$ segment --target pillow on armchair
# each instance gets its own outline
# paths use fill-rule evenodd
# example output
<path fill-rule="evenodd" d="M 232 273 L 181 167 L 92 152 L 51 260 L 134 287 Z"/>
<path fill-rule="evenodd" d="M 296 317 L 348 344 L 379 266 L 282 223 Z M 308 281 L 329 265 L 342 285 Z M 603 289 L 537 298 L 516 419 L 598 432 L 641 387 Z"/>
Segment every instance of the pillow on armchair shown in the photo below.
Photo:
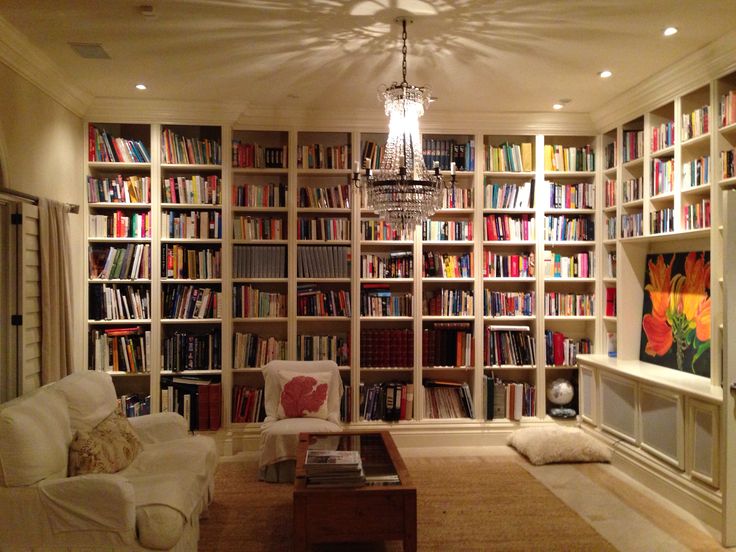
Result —
<path fill-rule="evenodd" d="M 278 405 L 277 416 L 280 419 L 305 417 L 327 419 L 329 413 L 328 406 L 329 386 L 333 375 L 329 372 L 323 372 L 301 373 L 282 369 L 278 374 L 281 391 Z"/>
<path fill-rule="evenodd" d="M 68 472 L 70 476 L 98 473 L 115 473 L 129 466 L 142 450 L 142 444 L 134 432 L 130 422 L 116 410 L 91 430 L 79 430 L 70 444 L 69 453 Z"/>

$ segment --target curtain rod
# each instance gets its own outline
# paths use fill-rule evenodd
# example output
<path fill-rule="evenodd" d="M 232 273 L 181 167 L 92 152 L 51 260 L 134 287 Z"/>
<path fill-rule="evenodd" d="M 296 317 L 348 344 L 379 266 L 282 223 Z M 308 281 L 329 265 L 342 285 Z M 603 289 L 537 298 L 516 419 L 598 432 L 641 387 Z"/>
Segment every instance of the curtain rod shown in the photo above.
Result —
<path fill-rule="evenodd" d="M 0 186 L 0 193 L 4 193 L 18 197 L 24 199 L 32 201 L 34 204 L 38 204 L 39 197 L 34 195 L 23 192 L 17 191 L 6 187 Z M 65 203 L 71 213 L 78 214 L 79 212 L 79 204 Z"/>

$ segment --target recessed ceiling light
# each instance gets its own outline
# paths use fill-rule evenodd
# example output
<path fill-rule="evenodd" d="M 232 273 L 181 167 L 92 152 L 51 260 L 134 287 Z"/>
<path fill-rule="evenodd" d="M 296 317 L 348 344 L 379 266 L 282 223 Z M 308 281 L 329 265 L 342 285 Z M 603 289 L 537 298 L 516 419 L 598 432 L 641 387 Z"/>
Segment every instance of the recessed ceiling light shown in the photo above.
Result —
<path fill-rule="evenodd" d="M 609 78 L 612 76 L 612 72 L 609 70 L 604 70 L 599 73 L 600 78 L 605 78 L 603 79 Z"/>
<path fill-rule="evenodd" d="M 145 84 L 141 83 L 137 84 L 136 84 L 135 88 L 139 90 L 146 90 L 147 88 Z"/>
<path fill-rule="evenodd" d="M 563 109 L 564 105 L 561 103 L 556 103 L 552 106 L 554 110 L 559 110 Z"/>
<path fill-rule="evenodd" d="M 664 29 L 663 34 L 665 36 L 671 36 L 677 33 L 678 31 L 679 30 L 675 27 L 666 27 L 668 28 Z"/>

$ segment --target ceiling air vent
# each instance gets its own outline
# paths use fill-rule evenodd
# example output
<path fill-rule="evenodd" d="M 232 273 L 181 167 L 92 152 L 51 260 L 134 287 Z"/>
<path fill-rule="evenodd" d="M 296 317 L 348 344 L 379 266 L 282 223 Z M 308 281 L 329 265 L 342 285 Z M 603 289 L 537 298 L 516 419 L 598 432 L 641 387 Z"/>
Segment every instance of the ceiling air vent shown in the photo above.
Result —
<path fill-rule="evenodd" d="M 104 49 L 100 43 L 91 43 L 69 42 L 70 47 L 81 57 L 87 59 L 111 59 L 108 53 Z"/>

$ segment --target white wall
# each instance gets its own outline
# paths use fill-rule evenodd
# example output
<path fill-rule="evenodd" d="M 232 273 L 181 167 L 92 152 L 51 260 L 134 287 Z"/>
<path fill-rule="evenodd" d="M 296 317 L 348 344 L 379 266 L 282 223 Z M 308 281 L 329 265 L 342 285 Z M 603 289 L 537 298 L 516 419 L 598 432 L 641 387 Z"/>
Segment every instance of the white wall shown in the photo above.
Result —
<path fill-rule="evenodd" d="M 0 63 L 0 147 L 4 186 L 39 196 L 80 205 L 84 202 L 83 147 L 83 121 L 4 64 Z M 85 276 L 84 247 L 84 226 L 81 214 L 70 214 L 72 269 L 72 293 L 74 321 L 74 343 L 82 343 L 85 317 L 82 307 Z M 75 369 L 83 369 L 86 361 L 81 347 L 74 348 Z"/>

